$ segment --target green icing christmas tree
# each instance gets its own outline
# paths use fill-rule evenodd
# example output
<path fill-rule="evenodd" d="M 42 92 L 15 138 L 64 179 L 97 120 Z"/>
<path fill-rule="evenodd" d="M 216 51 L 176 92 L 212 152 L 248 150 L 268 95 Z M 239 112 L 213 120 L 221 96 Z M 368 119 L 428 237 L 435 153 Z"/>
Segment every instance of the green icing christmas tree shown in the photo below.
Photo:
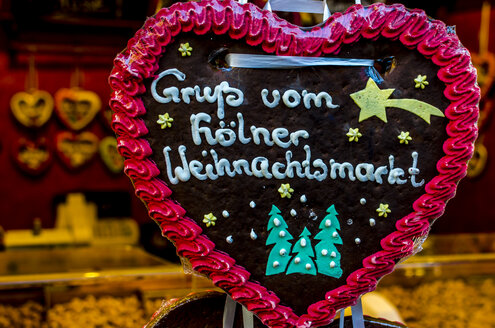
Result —
<path fill-rule="evenodd" d="M 342 245 L 342 240 L 338 233 L 340 229 L 340 224 L 337 217 L 338 213 L 335 209 L 334 204 L 327 209 L 328 214 L 324 217 L 319 226 L 320 232 L 313 239 L 321 241 L 315 246 L 316 256 L 316 264 L 318 269 L 318 273 L 337 278 L 342 277 L 342 271 L 340 263 L 341 256 L 335 245 L 338 244 Z"/>
<path fill-rule="evenodd" d="M 314 251 L 312 247 L 311 242 L 309 237 L 311 234 L 306 226 L 300 236 L 300 238 L 294 246 L 292 254 L 294 254 L 286 273 L 289 274 L 296 273 L 316 275 L 317 272 L 315 264 L 312 258 L 315 256 Z"/>
<path fill-rule="evenodd" d="M 288 231 L 288 225 L 280 214 L 282 212 L 273 204 L 270 213 L 269 212 L 270 217 L 268 222 L 267 231 L 270 231 L 269 235 L 266 242 L 266 245 L 275 245 L 270 252 L 266 268 L 266 275 L 273 275 L 286 272 L 285 271 L 290 259 L 289 255 L 292 247 L 292 244 L 288 241 L 293 239 L 292 235 Z"/>

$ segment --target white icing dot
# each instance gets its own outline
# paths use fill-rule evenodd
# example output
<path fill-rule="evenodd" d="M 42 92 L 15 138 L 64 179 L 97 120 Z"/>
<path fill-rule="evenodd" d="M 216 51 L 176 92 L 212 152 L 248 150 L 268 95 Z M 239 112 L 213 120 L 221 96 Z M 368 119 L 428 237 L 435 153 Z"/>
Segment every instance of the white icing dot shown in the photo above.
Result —
<path fill-rule="evenodd" d="M 336 265 L 337 264 L 333 261 L 331 261 L 330 264 L 330 268 L 334 268 Z"/>
<path fill-rule="evenodd" d="M 328 254 L 328 250 L 327 249 L 323 249 L 321 252 L 322 255 L 325 256 Z"/>
<path fill-rule="evenodd" d="M 234 121 L 233 120 L 230 124 L 231 127 L 234 128 L 236 127 L 236 122 Z"/>
<path fill-rule="evenodd" d="M 311 220 L 316 220 L 318 217 L 313 210 L 310 210 L 309 218 L 313 219 Z"/>
<path fill-rule="evenodd" d="M 257 238 L 257 234 L 253 231 L 255 230 L 251 229 L 250 236 L 250 237 L 252 240 L 256 240 Z"/>
<path fill-rule="evenodd" d="M 288 252 L 284 249 L 281 249 L 279 252 L 279 253 L 281 256 L 285 256 L 287 253 Z"/>
<path fill-rule="evenodd" d="M 325 222 L 325 226 L 328 227 L 332 226 L 331 225 L 331 220 L 327 219 Z"/>
<path fill-rule="evenodd" d="M 352 219 L 348 219 L 347 222 L 348 225 L 352 225 L 353 224 L 353 220 Z"/>
<path fill-rule="evenodd" d="M 274 225 L 277 227 L 281 225 L 281 223 L 279 219 L 275 218 L 273 221 Z"/>
<path fill-rule="evenodd" d="M 296 257 L 294 260 L 295 265 L 296 264 L 300 263 L 301 260 L 300 257 Z"/>
<path fill-rule="evenodd" d="M 251 208 L 255 208 L 256 207 L 256 203 L 253 201 L 252 200 L 249 204 L 249 205 Z"/>
<path fill-rule="evenodd" d="M 330 256 L 332 257 L 336 257 L 336 252 L 334 251 L 333 250 Z"/>
<path fill-rule="evenodd" d="M 233 237 L 230 235 L 227 237 L 226 238 L 227 243 L 232 244 L 233 242 Z"/>
<path fill-rule="evenodd" d="M 273 263 L 273 267 L 275 268 L 279 266 L 279 262 L 278 261 L 274 261 Z"/>
<path fill-rule="evenodd" d="M 310 270 L 312 267 L 310 263 L 307 263 L 305 266 L 306 270 Z"/>
<path fill-rule="evenodd" d="M 225 122 L 224 121 L 220 121 L 219 124 L 220 127 L 223 128 L 225 127 Z"/>
<path fill-rule="evenodd" d="M 333 232 L 332 236 L 335 238 L 339 237 L 338 236 L 338 234 L 335 230 L 335 232 Z"/>
<path fill-rule="evenodd" d="M 304 238 L 300 240 L 300 243 L 301 247 L 306 247 L 307 243 L 305 239 Z"/>
<path fill-rule="evenodd" d="M 360 204 L 363 205 L 367 204 L 366 203 L 366 199 L 365 198 L 361 198 L 360 200 Z"/>
<path fill-rule="evenodd" d="M 295 209 L 291 209 L 290 214 L 292 214 L 290 215 L 294 217 L 298 214 L 297 213 Z"/>
<path fill-rule="evenodd" d="M 222 215 L 224 218 L 228 218 L 230 214 L 229 213 L 227 210 L 223 210 Z"/>
<path fill-rule="evenodd" d="M 306 203 L 307 202 L 307 198 L 306 195 L 302 195 L 300 198 L 300 202 L 302 203 Z"/>
<path fill-rule="evenodd" d="M 205 150 L 202 151 L 202 156 L 205 157 L 208 155 L 208 152 Z"/>
<path fill-rule="evenodd" d="M 279 237 L 283 238 L 283 236 L 284 238 L 286 234 L 285 231 L 280 231 L 279 233 Z"/>
<path fill-rule="evenodd" d="M 375 226 L 376 222 L 375 219 L 371 218 L 370 217 L 369 222 L 370 226 Z"/>
<path fill-rule="evenodd" d="M 361 242 L 360 238 L 356 238 L 355 241 L 356 244 L 360 244 Z"/>

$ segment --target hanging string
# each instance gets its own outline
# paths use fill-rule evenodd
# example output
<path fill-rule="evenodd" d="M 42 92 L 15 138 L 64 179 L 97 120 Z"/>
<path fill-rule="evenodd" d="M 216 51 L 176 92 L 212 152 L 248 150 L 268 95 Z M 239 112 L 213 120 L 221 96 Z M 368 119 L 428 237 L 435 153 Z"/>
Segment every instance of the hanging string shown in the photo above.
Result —
<path fill-rule="evenodd" d="M 352 316 L 352 320 L 353 328 L 365 328 L 364 321 L 362 303 L 361 298 L 358 298 L 357 304 L 353 306 L 351 306 Z"/>
<path fill-rule="evenodd" d="M 243 328 L 254 328 L 254 320 L 253 313 L 243 306 L 242 306 L 243 324 Z"/>
<path fill-rule="evenodd" d="M 479 54 L 482 58 L 488 52 L 490 24 L 491 5 L 489 1 L 484 1 L 482 6 L 481 15 L 481 21 L 479 35 Z"/>
<path fill-rule="evenodd" d="M 35 58 L 34 54 L 31 53 L 29 56 L 28 65 L 28 75 L 26 79 L 26 83 L 25 88 L 28 92 L 39 89 L 38 88 L 38 80 L 37 73 L 35 65 Z"/>

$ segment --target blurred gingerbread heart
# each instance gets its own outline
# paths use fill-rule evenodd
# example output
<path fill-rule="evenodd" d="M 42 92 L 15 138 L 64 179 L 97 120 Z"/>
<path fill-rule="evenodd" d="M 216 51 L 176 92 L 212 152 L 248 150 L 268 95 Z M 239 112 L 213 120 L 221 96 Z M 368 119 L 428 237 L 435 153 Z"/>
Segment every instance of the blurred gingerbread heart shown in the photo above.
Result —
<path fill-rule="evenodd" d="M 20 138 L 14 143 L 13 150 L 13 157 L 18 167 L 25 172 L 29 174 L 36 175 L 40 174 L 48 168 L 52 157 L 50 148 L 45 138 L 43 137 L 35 140 L 31 140 L 24 138 Z"/>
<path fill-rule="evenodd" d="M 52 114 L 54 104 L 52 96 L 47 91 L 37 90 L 34 89 L 27 92 L 19 92 L 13 95 L 10 102 L 12 112 L 15 118 L 22 124 L 27 127 L 39 127 L 43 125 L 48 121 Z"/>
<path fill-rule="evenodd" d="M 99 148 L 100 155 L 103 161 L 109 170 L 113 173 L 118 173 L 122 172 L 124 165 L 124 160 L 122 156 L 118 153 L 117 146 L 117 142 L 116 138 L 111 136 L 107 136 L 100 141 Z"/>
<path fill-rule="evenodd" d="M 62 88 L 55 93 L 55 106 L 56 112 L 61 121 L 69 128 L 77 131 L 82 129 L 87 126 L 101 109 L 101 101 L 98 95 L 94 92 L 77 88 Z"/>
<path fill-rule="evenodd" d="M 58 132 L 56 139 L 56 147 L 57 153 L 61 160 L 68 168 L 75 169 L 80 167 L 89 162 L 93 157 L 98 149 L 98 137 L 94 134 L 90 132 L 85 132 L 78 134 L 68 131 Z"/>

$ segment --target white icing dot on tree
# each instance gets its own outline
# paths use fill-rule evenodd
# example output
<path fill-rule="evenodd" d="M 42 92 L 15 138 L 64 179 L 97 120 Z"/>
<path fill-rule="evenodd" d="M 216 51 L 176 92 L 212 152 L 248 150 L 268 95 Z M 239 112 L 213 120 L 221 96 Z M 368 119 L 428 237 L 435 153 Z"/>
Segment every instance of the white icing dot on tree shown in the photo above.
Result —
<path fill-rule="evenodd" d="M 360 200 L 360 204 L 363 205 L 367 204 L 366 203 L 366 199 L 365 198 L 361 198 Z"/>
<path fill-rule="evenodd" d="M 273 263 L 273 267 L 275 268 L 279 266 L 279 262 L 278 261 L 274 261 Z"/>
<path fill-rule="evenodd" d="M 302 203 L 306 203 L 307 201 L 307 199 L 305 195 L 302 195 L 300 198 L 300 202 Z"/>
<path fill-rule="evenodd" d="M 328 250 L 326 249 L 322 249 L 321 252 L 322 255 L 325 256 L 328 254 Z"/>
<path fill-rule="evenodd" d="M 338 234 L 335 230 L 335 232 L 333 232 L 332 236 L 335 238 L 339 237 L 338 236 Z"/>
<path fill-rule="evenodd" d="M 336 257 L 336 252 L 334 251 L 333 250 L 330 256 L 334 258 Z"/>
<path fill-rule="evenodd" d="M 256 240 L 257 239 L 257 235 L 254 231 L 254 229 L 251 229 L 250 233 L 250 237 L 252 240 Z"/>
<path fill-rule="evenodd" d="M 224 218 L 228 218 L 229 216 L 229 212 L 227 210 L 223 210 L 222 215 Z"/>
<path fill-rule="evenodd" d="M 230 235 L 227 237 L 226 238 L 227 243 L 232 244 L 233 242 L 233 237 Z"/>
<path fill-rule="evenodd" d="M 332 226 L 331 225 L 331 220 L 328 220 L 328 218 L 325 222 L 325 226 L 328 227 Z"/>
<path fill-rule="evenodd" d="M 296 257 L 294 260 L 295 265 L 296 264 L 299 264 L 301 260 L 300 257 Z"/>
<path fill-rule="evenodd" d="M 283 238 L 283 236 L 284 238 L 286 234 L 285 231 L 280 231 L 279 233 L 279 237 Z"/>
<path fill-rule="evenodd" d="M 356 238 L 355 241 L 356 244 L 360 244 L 361 242 L 360 238 Z"/>
<path fill-rule="evenodd" d="M 253 201 L 252 200 L 249 204 L 249 205 L 251 208 L 255 208 L 256 207 L 256 203 Z"/>
<path fill-rule="evenodd" d="M 295 209 L 291 209 L 290 214 L 292 214 L 290 215 L 294 217 L 298 214 L 297 213 Z"/>
<path fill-rule="evenodd" d="M 276 227 L 280 226 L 281 223 L 279 219 L 275 218 L 273 221 L 273 222 Z"/>
<path fill-rule="evenodd" d="M 308 263 L 305 265 L 306 270 L 310 270 L 312 266 L 310 265 L 312 264 Z"/>
<path fill-rule="evenodd" d="M 334 261 L 331 261 L 330 264 L 330 268 L 334 268 L 336 265 Z"/>
<path fill-rule="evenodd" d="M 300 243 L 301 247 L 306 247 L 307 244 L 306 239 L 305 240 L 304 238 L 300 240 Z"/>
<path fill-rule="evenodd" d="M 375 219 L 371 218 L 370 217 L 369 222 L 370 226 L 375 226 L 376 222 Z"/>
<path fill-rule="evenodd" d="M 281 256 L 285 256 L 287 253 L 288 252 L 284 249 L 281 249 L 279 252 L 279 253 Z"/>

